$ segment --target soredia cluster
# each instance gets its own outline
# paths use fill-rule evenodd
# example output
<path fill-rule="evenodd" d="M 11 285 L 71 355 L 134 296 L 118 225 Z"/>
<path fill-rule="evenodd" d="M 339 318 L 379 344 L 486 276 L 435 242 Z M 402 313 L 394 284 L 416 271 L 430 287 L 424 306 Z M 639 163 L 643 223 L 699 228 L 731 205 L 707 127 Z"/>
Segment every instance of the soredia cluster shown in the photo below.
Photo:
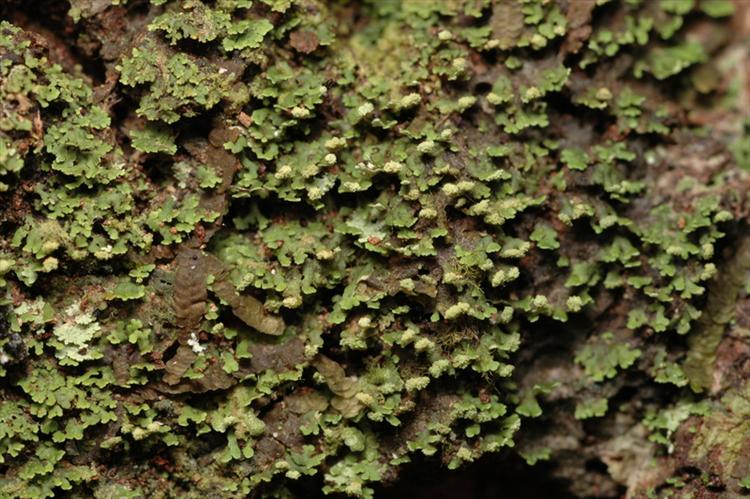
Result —
<path fill-rule="evenodd" d="M 747 219 L 750 155 L 747 112 L 739 103 L 745 82 L 733 76 L 731 19 L 737 4 L 727 0 L 73 0 L 55 3 L 43 23 L 18 15 L 24 2 L 5 2 L 0 38 L 0 497 L 296 497 L 308 490 L 366 498 L 398 479 L 404 465 L 426 455 L 452 470 L 490 453 L 569 463 L 557 472 L 586 474 L 584 460 L 603 459 L 602 484 L 670 498 L 685 482 L 664 472 L 639 490 L 633 471 L 675 451 L 675 433 L 683 422 L 725 417 L 708 403 L 717 351 L 750 267 Z M 724 487 L 741 487 L 742 472 L 726 473 Z M 596 484 L 580 480 L 576 493 L 590 495 Z M 639 451 L 640 461 L 617 459 Z"/>

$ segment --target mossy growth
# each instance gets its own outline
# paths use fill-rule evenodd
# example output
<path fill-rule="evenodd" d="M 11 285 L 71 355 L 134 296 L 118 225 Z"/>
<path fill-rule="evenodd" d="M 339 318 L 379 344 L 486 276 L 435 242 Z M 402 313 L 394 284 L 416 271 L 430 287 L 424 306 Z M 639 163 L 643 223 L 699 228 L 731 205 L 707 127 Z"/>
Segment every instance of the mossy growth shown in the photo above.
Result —
<path fill-rule="evenodd" d="M 628 376 L 640 376 L 677 401 L 689 390 L 681 337 L 692 333 L 706 303 L 707 285 L 721 266 L 721 246 L 747 209 L 747 172 L 693 151 L 709 167 L 673 166 L 682 148 L 709 140 L 683 113 L 697 102 L 692 79 L 718 46 L 691 34 L 694 25 L 724 30 L 730 2 L 483 0 L 325 2 L 321 0 L 176 0 L 75 2 L 68 14 L 77 54 L 93 50 L 104 59 L 106 82 L 60 65 L 42 37 L 3 21 L 0 25 L 0 353 L 0 497 L 199 497 L 293 497 L 303 477 L 314 477 L 323 492 L 373 498 L 373 487 L 390 481 L 417 455 L 436 456 L 451 469 L 527 441 L 518 452 L 530 463 L 555 457 L 556 448 L 535 444 L 524 422 L 545 416 L 547 400 L 566 400 L 570 419 L 595 420 L 619 409 L 609 400 Z M 556 384 L 530 383 L 524 361 L 548 341 L 566 345 L 565 377 Z M 676 423 L 706 412 L 700 402 L 680 402 L 664 413 L 639 412 L 657 442 L 668 445 Z M 729 135 L 711 154 L 722 155 L 739 137 Z M 703 98 L 725 98 L 717 89 Z"/>

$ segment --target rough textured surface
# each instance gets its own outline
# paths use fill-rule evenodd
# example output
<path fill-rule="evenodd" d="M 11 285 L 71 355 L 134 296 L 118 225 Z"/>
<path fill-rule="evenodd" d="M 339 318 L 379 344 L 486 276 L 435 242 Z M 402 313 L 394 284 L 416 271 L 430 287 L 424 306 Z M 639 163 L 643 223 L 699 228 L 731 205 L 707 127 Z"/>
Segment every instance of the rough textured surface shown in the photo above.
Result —
<path fill-rule="evenodd" d="M 748 193 L 750 177 L 750 7 L 741 0 L 340 0 L 72 0 L 68 2 L 32 2 L 46 17 L 31 20 L 26 2 L 3 2 L 0 13 L 0 421 L 0 497 L 306 497 L 320 493 L 367 497 L 431 492 L 408 490 L 398 478 L 434 461 L 451 470 L 467 466 L 475 497 L 497 495 L 487 464 L 536 478 L 518 486 L 518 497 L 540 497 L 553 488 L 563 497 L 735 497 L 750 489 L 748 365 Z"/>

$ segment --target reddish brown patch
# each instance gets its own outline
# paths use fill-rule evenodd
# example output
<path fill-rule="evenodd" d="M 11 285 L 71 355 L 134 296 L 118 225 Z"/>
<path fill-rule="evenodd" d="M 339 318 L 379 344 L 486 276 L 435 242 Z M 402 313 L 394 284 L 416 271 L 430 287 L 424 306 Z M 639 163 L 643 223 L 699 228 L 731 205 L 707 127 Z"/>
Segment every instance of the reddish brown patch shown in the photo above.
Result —
<path fill-rule="evenodd" d="M 247 127 L 251 126 L 252 122 L 252 117 L 247 114 L 244 112 L 240 112 L 238 115 L 238 120 L 243 126 Z"/>
<path fill-rule="evenodd" d="M 152 463 L 157 467 L 171 473 L 175 470 L 174 466 L 169 460 L 162 456 L 157 456 L 152 459 Z"/>
<path fill-rule="evenodd" d="M 198 240 L 202 244 L 205 242 L 206 238 L 206 231 L 204 227 L 199 223 L 197 223 L 195 229 L 195 235 Z"/>
<path fill-rule="evenodd" d="M 481 54 L 475 51 L 472 51 L 469 56 L 469 58 L 472 64 L 472 67 L 476 75 L 483 75 L 489 72 L 490 68 L 485 63 L 483 58 Z"/>
<path fill-rule="evenodd" d="M 591 22 L 592 16 L 592 12 L 597 3 L 593 0 L 579 0 L 568 3 L 570 4 L 566 13 L 566 18 L 569 28 L 566 39 L 561 50 L 562 54 L 573 53 L 577 53 L 589 37 L 592 31 Z"/>
<path fill-rule="evenodd" d="M 479 392 L 479 397 L 481 402 L 486 404 L 490 402 L 491 401 L 491 397 L 487 390 L 482 388 Z"/>
<path fill-rule="evenodd" d="M 313 52 L 318 48 L 320 43 L 318 37 L 314 32 L 305 30 L 297 30 L 290 35 L 290 45 L 297 51 L 305 54 L 309 54 Z"/>

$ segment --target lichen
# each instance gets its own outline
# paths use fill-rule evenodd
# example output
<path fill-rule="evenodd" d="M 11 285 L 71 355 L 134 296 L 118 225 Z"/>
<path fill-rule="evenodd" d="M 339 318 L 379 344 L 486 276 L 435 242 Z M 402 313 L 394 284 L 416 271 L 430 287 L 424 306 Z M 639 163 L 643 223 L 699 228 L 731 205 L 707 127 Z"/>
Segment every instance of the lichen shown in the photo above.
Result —
<path fill-rule="evenodd" d="M 3 21 L 0 25 L 0 309 L 0 354 L 0 420 L 0 497 L 52 497 L 59 494 L 100 497 L 288 496 L 302 477 L 315 477 L 324 493 L 373 498 L 375 485 L 391 482 L 416 455 L 439 458 L 450 470 L 500 451 L 517 452 L 531 465 L 560 452 L 535 428 L 556 414 L 593 424 L 618 409 L 613 397 L 635 378 L 673 405 L 638 407 L 636 417 L 668 451 L 680 423 L 711 411 L 686 385 L 707 389 L 715 352 L 731 313 L 720 302 L 735 302 L 746 263 L 725 264 L 723 249 L 747 212 L 748 172 L 735 164 L 745 151 L 735 135 L 709 149 L 705 131 L 683 116 L 705 99 L 725 97 L 719 87 L 693 94 L 693 78 L 718 48 L 689 30 L 724 30 L 729 2 L 485 0 L 324 2 L 315 0 L 71 1 L 70 30 L 93 30 L 75 41 L 75 53 L 102 52 L 106 82 L 58 64 L 42 37 Z M 535 359 L 548 343 L 564 351 L 560 380 L 534 380 Z M 727 273 L 737 275 L 729 290 L 716 283 Z"/>

